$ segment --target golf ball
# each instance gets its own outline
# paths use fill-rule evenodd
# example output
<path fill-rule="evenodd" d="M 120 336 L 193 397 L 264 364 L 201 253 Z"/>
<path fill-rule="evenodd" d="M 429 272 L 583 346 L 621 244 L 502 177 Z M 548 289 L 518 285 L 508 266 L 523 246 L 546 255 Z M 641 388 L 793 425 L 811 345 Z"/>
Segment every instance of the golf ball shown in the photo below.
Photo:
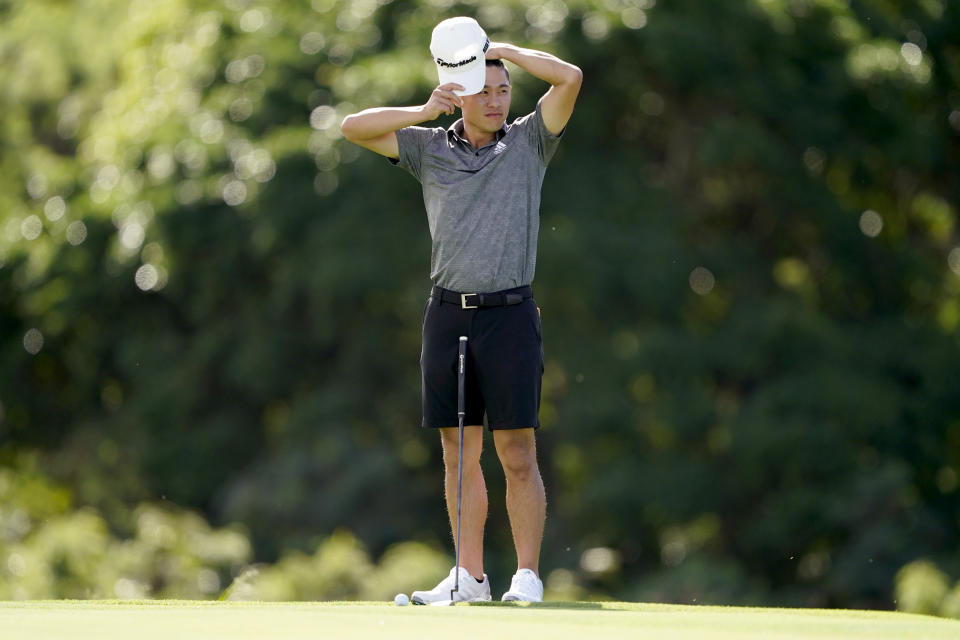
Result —
<path fill-rule="evenodd" d="M 394 602 L 396 606 L 405 606 L 409 604 L 409 599 L 407 595 L 402 593 L 398 593 L 394 598 Z"/>

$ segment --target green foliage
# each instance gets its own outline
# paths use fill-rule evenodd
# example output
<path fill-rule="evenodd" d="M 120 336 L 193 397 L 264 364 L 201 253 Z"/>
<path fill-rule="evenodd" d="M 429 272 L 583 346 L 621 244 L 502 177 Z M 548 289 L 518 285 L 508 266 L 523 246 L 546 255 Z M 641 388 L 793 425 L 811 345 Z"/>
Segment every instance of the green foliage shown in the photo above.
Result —
<path fill-rule="evenodd" d="M 918 560 L 907 565 L 898 572 L 896 578 L 895 591 L 898 610 L 906 612 L 960 618 L 960 580 L 951 589 L 948 576 L 933 563 L 926 560 Z"/>
<path fill-rule="evenodd" d="M 103 517 L 93 508 L 69 509 L 69 493 L 28 469 L 19 473 L 0 469 L 0 599 L 205 599 L 274 601 L 389 600 L 398 592 L 407 592 L 439 581 L 448 571 L 451 558 L 419 542 L 405 542 L 390 546 L 375 563 L 362 543 L 346 530 L 338 530 L 318 544 L 312 556 L 296 551 L 286 551 L 275 565 L 251 564 L 251 542 L 240 527 L 213 528 L 198 514 L 164 505 L 142 504 L 128 515 L 133 528 L 128 538 L 111 531 Z"/>
<path fill-rule="evenodd" d="M 18 550 L 38 594 L 110 594 L 122 577 L 132 593 L 211 595 L 197 585 L 226 584 L 245 555 L 222 524 L 240 521 L 249 532 L 256 562 L 280 561 L 250 580 L 267 597 L 314 597 L 342 578 L 356 595 L 371 588 L 338 562 L 361 567 L 402 539 L 439 547 L 447 544 L 436 437 L 418 431 L 418 319 L 426 293 L 429 243 L 418 187 L 408 176 L 340 138 L 338 120 L 363 106 L 421 103 L 435 80 L 425 44 L 440 16 L 474 14 L 496 39 L 547 49 L 581 66 L 586 79 L 576 112 L 545 181 L 536 290 L 547 349 L 540 444 L 551 507 L 543 565 L 557 593 L 704 602 L 890 607 L 896 571 L 920 555 L 959 566 L 960 400 L 953 382 L 960 353 L 960 250 L 957 236 L 960 64 L 953 36 L 960 25 L 957 3 L 607 0 L 448 2 L 82 1 L 22 0 L 3 4 L 0 55 L 0 360 L 0 462 L 19 470 L 0 479 L 19 493 L 17 512 L 0 501 L 0 531 Z M 510 574 L 512 561 L 497 466 L 487 462 L 491 501 L 489 573 Z M 515 69 L 514 114 L 531 110 L 544 85 Z M 188 541 L 196 536 L 232 547 L 229 558 L 205 555 Z M 139 517 L 183 533 L 157 541 L 138 528 Z M 343 527 L 358 537 L 333 536 L 329 562 L 315 543 Z M 111 531 L 121 531 L 135 548 L 123 563 Z M 72 491 L 43 488 L 46 474 Z M 141 507 L 166 500 L 186 511 Z M 22 467 L 23 455 L 36 455 L 35 471 Z"/>
<path fill-rule="evenodd" d="M 391 600 L 396 593 L 409 593 L 416 589 L 439 582 L 449 572 L 450 558 L 420 543 L 412 542 L 399 543 L 387 549 L 378 565 L 374 565 L 361 542 L 348 532 L 343 530 L 335 532 L 321 543 L 311 557 L 297 551 L 284 554 L 276 564 L 264 567 L 253 567 L 241 574 L 225 592 L 223 598 L 228 600 L 291 601 L 352 600 L 377 601 Z"/>
<path fill-rule="evenodd" d="M 31 472 L 15 473 L 11 470 L 0 470 L 0 497 L 4 506 L 0 514 L 0 599 L 105 598 L 212 598 L 250 560 L 251 548 L 248 537 L 236 527 L 213 529 L 201 516 L 188 511 L 150 504 L 141 505 L 130 514 L 133 530 L 131 537 L 121 538 L 115 534 L 101 515 L 92 508 L 68 509 L 67 492 Z"/>

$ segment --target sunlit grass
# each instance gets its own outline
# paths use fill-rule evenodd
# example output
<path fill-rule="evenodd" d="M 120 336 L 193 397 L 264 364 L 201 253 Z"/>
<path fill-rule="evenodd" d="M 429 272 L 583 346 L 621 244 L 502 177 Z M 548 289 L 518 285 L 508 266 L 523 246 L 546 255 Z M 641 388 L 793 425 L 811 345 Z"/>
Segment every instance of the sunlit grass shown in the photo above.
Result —
<path fill-rule="evenodd" d="M 275 603 L 152 600 L 148 601 L 57 601 L 0 603 L 0 625 L 5 637 L 38 640 L 60 638 L 110 640 L 135 636 L 139 639 L 280 638 L 368 638 L 417 639 L 453 636 L 465 632 L 482 637 L 549 637 L 553 639 L 616 638 L 661 638 L 700 640 L 758 638 L 792 640 L 819 638 L 955 639 L 960 636 L 960 621 L 891 612 L 692 606 L 606 602 L 551 602 L 535 604 L 494 603 L 440 608 L 393 605 L 379 602 Z"/>

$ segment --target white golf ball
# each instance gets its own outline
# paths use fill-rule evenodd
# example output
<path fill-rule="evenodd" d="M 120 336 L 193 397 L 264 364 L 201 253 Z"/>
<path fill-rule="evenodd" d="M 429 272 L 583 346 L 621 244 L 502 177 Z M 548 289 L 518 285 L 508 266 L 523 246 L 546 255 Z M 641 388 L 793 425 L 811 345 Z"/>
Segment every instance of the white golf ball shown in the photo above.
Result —
<path fill-rule="evenodd" d="M 409 604 L 409 599 L 407 595 L 402 593 L 398 593 L 394 598 L 394 602 L 396 606 L 405 606 Z"/>

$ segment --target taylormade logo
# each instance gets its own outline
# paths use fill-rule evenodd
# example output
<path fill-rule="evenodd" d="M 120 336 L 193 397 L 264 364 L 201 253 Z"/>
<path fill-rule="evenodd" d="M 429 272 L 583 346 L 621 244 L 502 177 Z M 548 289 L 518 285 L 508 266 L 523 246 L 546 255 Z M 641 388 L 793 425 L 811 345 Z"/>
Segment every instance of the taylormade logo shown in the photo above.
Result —
<path fill-rule="evenodd" d="M 462 61 L 454 63 L 447 62 L 439 58 L 436 59 L 436 63 L 441 66 L 450 68 L 454 68 L 468 64 L 476 60 L 478 56 L 474 55 L 474 56 Z"/>
<path fill-rule="evenodd" d="M 459 366 L 459 373 L 463 374 L 464 370 L 464 358 L 463 354 L 458 356 Z"/>
<path fill-rule="evenodd" d="M 457 62 L 448 62 L 439 57 L 435 59 L 437 64 L 442 67 L 454 68 L 466 65 L 477 60 L 477 54 L 467 59 Z M 490 42 L 489 38 L 485 38 L 484 44 L 482 48 L 481 53 L 485 54 L 490 46 Z M 433 49 L 433 45 L 431 45 L 431 49 Z"/>

